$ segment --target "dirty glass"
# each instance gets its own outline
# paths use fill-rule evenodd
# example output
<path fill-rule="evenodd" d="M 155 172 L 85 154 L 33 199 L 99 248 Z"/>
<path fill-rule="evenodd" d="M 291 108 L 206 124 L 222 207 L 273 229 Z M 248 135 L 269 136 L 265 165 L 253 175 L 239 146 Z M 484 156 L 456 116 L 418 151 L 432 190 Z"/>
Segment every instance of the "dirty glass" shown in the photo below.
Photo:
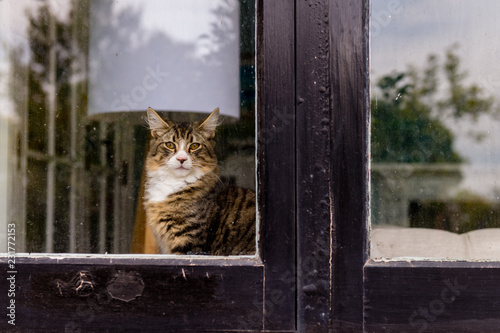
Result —
<path fill-rule="evenodd" d="M 472 259 L 500 260 L 500 86 L 500 68 L 495 61 L 500 53 L 499 24 L 500 2 L 492 0 L 469 1 L 465 0 L 373 0 L 371 4 L 370 29 L 371 56 L 370 60 L 371 104 L 371 257 L 376 258 Z"/>
<path fill-rule="evenodd" d="M 151 106 L 166 118 L 181 121 L 203 120 L 216 106 L 221 108 L 221 116 L 217 130 L 217 154 L 219 159 L 221 182 L 255 189 L 255 4 L 253 0 L 182 1 L 80 0 L 65 1 L 1 0 L 0 8 L 0 252 L 17 253 L 98 253 L 102 254 L 155 253 L 147 248 L 147 235 L 142 208 L 141 189 L 143 178 L 143 164 L 149 132 L 144 119 L 147 107 Z"/>

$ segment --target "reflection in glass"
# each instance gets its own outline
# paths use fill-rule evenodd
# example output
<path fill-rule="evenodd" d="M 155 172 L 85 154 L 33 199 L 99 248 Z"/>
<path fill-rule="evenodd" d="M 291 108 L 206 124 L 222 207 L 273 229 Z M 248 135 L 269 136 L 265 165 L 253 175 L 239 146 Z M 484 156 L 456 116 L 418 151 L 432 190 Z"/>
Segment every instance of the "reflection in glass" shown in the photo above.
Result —
<path fill-rule="evenodd" d="M 415 257 L 469 259 L 500 259 L 498 241 L 488 242 L 490 235 L 500 236 L 500 185 L 496 183 L 500 176 L 499 97 L 500 68 L 491 61 L 499 52 L 497 15 L 500 4 L 492 0 L 470 1 L 408 1 L 373 0 L 371 11 L 371 226 L 372 258 Z"/>
<path fill-rule="evenodd" d="M 198 120 L 205 117 L 192 111 L 210 111 L 218 105 L 226 116 L 219 128 L 217 147 L 223 182 L 255 189 L 255 124 L 254 111 L 255 83 L 254 4 L 253 0 L 233 1 L 102 1 L 74 0 L 61 3 L 56 1 L 23 1 L 5 0 L 0 3 L 0 148 L 0 252 L 6 251 L 7 224 L 16 224 L 16 252 L 130 253 L 137 220 L 143 161 L 148 133 L 143 117 L 148 105 L 169 112 L 168 117 L 184 120 Z M 237 57 L 230 74 L 231 90 L 216 84 L 216 76 L 229 74 L 221 54 Z M 119 76 L 106 67 L 110 54 L 115 62 L 125 61 L 126 76 Z M 232 104 L 213 105 L 225 95 L 231 95 Z M 181 105 L 192 101 L 199 104 L 188 109 Z M 229 53 L 229 40 L 236 41 L 236 47 Z M 158 64 L 165 59 L 171 63 L 166 68 Z M 214 100 L 206 100 L 203 93 L 208 91 Z M 166 14 L 173 14 L 173 20 L 166 19 Z M 174 87 L 186 89 L 172 93 Z"/>
<path fill-rule="evenodd" d="M 239 5 L 236 0 L 224 1 L 209 1 L 195 0 L 173 1 L 151 0 L 140 3 L 136 1 L 124 0 L 117 2 L 91 1 L 90 11 L 89 44 L 89 99 L 88 114 L 93 115 L 102 113 L 144 110 L 151 106 L 157 110 L 190 112 L 211 110 L 218 106 L 223 114 L 238 118 L 240 113 L 239 102 L 239 52 Z"/>

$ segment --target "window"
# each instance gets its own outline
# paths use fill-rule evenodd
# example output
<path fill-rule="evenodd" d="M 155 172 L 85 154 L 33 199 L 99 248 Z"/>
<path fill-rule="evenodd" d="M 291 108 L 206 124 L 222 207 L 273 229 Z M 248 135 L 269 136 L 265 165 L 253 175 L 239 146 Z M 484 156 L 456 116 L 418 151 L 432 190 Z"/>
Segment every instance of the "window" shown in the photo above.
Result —
<path fill-rule="evenodd" d="M 414 2 L 403 1 L 397 6 L 389 6 L 389 1 L 374 1 L 372 5 L 371 56 L 371 189 L 372 258 L 418 257 L 440 259 L 499 260 L 498 235 L 500 223 L 498 216 L 498 172 L 496 128 L 500 125 L 497 118 L 499 103 L 493 78 L 498 76 L 497 69 L 485 60 L 494 58 L 498 46 L 488 38 L 498 30 L 495 25 L 497 18 L 492 9 L 496 4 L 490 1 L 475 2 L 453 1 L 451 13 L 449 4 L 422 1 Z"/>
<path fill-rule="evenodd" d="M 220 107 L 222 118 L 217 130 L 217 146 L 222 182 L 255 189 L 255 3 L 251 1 L 221 1 L 209 3 L 195 0 L 190 2 L 80 1 L 57 4 L 49 2 L 17 3 L 5 1 L 1 4 L 8 24 L 3 27 L 2 124 L 2 152 L 2 197 L 4 204 L 0 221 L 3 231 L 8 224 L 16 224 L 16 247 L 18 252 L 41 253 L 144 253 L 144 238 L 139 235 L 146 227 L 142 217 L 141 178 L 149 133 L 144 117 L 149 106 L 162 113 L 165 118 L 178 121 L 201 120 L 216 107 Z"/>
<path fill-rule="evenodd" d="M 490 260 L 418 260 L 414 258 L 394 258 L 390 260 L 375 260 L 370 257 L 370 215 L 370 150 L 369 142 L 370 96 L 370 66 L 374 59 L 370 57 L 370 22 L 373 30 L 377 14 L 386 19 L 378 22 L 383 29 L 391 29 L 387 25 L 397 14 L 426 2 L 422 1 L 330 1 L 311 3 L 297 3 L 297 138 L 300 143 L 300 156 L 297 167 L 298 201 L 297 205 L 298 251 L 297 255 L 298 331 L 337 332 L 444 332 L 476 331 L 495 332 L 498 327 L 498 313 L 495 300 L 498 293 L 498 262 Z M 462 9 L 458 1 L 445 2 L 450 14 Z M 481 5 L 490 13 L 495 4 L 491 2 L 474 2 L 474 7 Z M 447 24 L 458 18 L 472 16 L 472 10 L 442 23 Z M 486 38 L 479 43 L 487 45 L 496 40 Z M 417 13 L 410 15 L 417 24 L 421 21 Z M 328 13 L 328 23 L 319 13 Z M 431 6 L 423 6 L 432 13 Z M 418 49 L 423 49 L 423 45 L 414 45 Z"/>
<path fill-rule="evenodd" d="M 453 1 L 445 2 L 372 0 L 371 5 L 371 143 L 371 260 L 366 261 L 363 272 L 364 303 L 368 305 L 364 312 L 364 329 L 371 332 L 496 331 L 498 315 L 494 303 L 485 296 L 498 282 L 497 207 L 496 184 L 498 168 L 496 157 L 498 94 L 491 79 L 498 69 L 482 59 L 490 59 L 499 45 L 494 37 L 498 32 L 496 1 Z"/>
<path fill-rule="evenodd" d="M 410 259 L 376 260 L 370 257 L 370 66 L 370 22 L 374 23 L 376 5 L 386 2 L 328 0 L 290 2 L 286 0 L 260 1 L 256 2 L 256 61 L 257 189 L 259 196 L 261 238 L 258 258 L 197 257 L 81 255 L 16 256 L 14 263 L 5 255 L 0 262 L 7 268 L 13 263 L 15 272 L 3 270 L 1 291 L 14 286 L 15 298 L 6 293 L 1 296 L 11 308 L 7 314 L 15 316 L 17 328 L 68 331 L 115 330 L 119 329 L 188 332 L 232 331 L 279 332 L 442 332 L 482 331 L 494 332 L 498 329 L 499 263 L 494 261 L 420 260 Z M 391 1 L 386 3 L 387 17 L 402 5 L 404 1 Z M 457 1 L 447 1 L 451 12 Z M 10 324 L 1 322 L 1 328 L 11 328 Z"/>
<path fill-rule="evenodd" d="M 108 329 L 194 331 L 213 330 L 293 330 L 295 326 L 295 270 L 294 209 L 295 191 L 293 173 L 295 143 L 294 138 L 294 65 L 293 4 L 283 1 L 270 4 L 245 2 L 248 9 L 256 11 L 256 22 L 258 59 L 254 72 L 257 78 L 258 97 L 255 102 L 257 137 L 257 183 L 267 187 L 258 187 L 260 234 L 258 257 L 176 257 L 147 255 L 87 254 L 88 250 L 82 250 L 83 254 L 25 255 L 26 245 L 19 243 L 2 258 L 2 264 L 9 268 L 3 281 L 8 281 L 13 293 L 2 293 L 2 297 L 11 307 L 8 311 L 10 323 L 1 322 L 2 329 L 19 328 L 34 330 L 79 331 Z M 134 163 L 141 157 L 133 157 L 128 164 L 114 162 L 121 144 L 118 139 L 124 136 L 132 141 L 131 146 L 142 146 L 132 138 L 143 130 L 143 126 L 120 128 L 106 115 L 87 123 L 76 122 L 83 132 L 80 143 L 90 145 L 90 152 L 77 156 L 76 168 L 90 167 L 98 171 L 91 191 L 121 187 L 124 180 L 121 176 L 117 182 L 105 178 L 114 171 L 134 170 L 127 175 L 140 180 Z M 89 220 L 95 224 L 93 252 L 102 252 L 114 247 L 115 242 L 108 237 L 112 225 L 99 225 L 102 216 L 106 221 L 114 210 L 103 212 L 95 207 L 95 211 L 81 210 L 94 216 Z M 54 182 L 71 180 L 72 170 L 58 154 L 70 154 L 62 148 L 61 153 L 55 148 L 55 158 L 49 158 L 50 162 L 66 166 L 63 180 L 55 178 Z M 9 132 L 9 163 L 20 160 L 21 151 L 12 148 L 21 140 Z M 33 153 L 35 160 L 33 169 L 43 175 L 48 173 L 44 154 Z M 40 239 L 35 251 L 46 251 L 46 228 L 44 224 L 37 235 Z M 94 204 L 117 203 L 114 196 L 101 198 L 97 195 Z M 41 147 L 34 147 L 43 152 L 48 141 L 46 131 L 41 131 Z M 62 187 L 62 192 L 70 201 L 72 188 Z M 2 195 L 13 188 L 3 180 Z M 33 198 L 47 204 L 45 192 Z M 67 313 L 62 320 L 52 320 L 62 312 Z M 65 252 L 69 245 L 59 244 L 55 241 L 54 248 L 61 246 Z M 21 235 L 24 231 L 20 226 L 14 233 Z M 74 240 L 78 251 L 81 237 Z M 9 131 L 16 126 L 10 119 Z M 245 153 L 253 154 L 253 149 L 244 149 Z M 253 50 L 253 45 L 246 45 L 245 50 Z M 243 107 L 254 108 L 251 104 L 243 103 Z M 91 184 L 92 178 L 83 179 L 87 184 Z M 82 1 L 76 4 L 83 6 L 90 3 Z M 276 95 L 277 86 L 284 91 Z M 55 127 L 61 119 L 55 116 Z M 251 72 L 251 64 L 243 69 Z M 126 152 L 134 155 L 136 150 L 132 149 Z M 39 306 L 41 301 L 51 307 Z M 34 180 L 43 179 L 47 178 L 32 176 Z M 253 61 L 253 56 L 241 61 Z M 43 183 L 40 188 L 51 188 Z M 133 211 L 134 205 L 125 208 Z M 109 5 L 115 2 L 99 2 Z M 47 3 L 35 3 L 42 7 Z M 57 131 L 51 135 L 63 135 Z M 7 172 L 13 171 L 9 164 Z M 254 29 L 253 24 L 245 29 Z M 279 35 L 275 31 L 284 29 Z"/>

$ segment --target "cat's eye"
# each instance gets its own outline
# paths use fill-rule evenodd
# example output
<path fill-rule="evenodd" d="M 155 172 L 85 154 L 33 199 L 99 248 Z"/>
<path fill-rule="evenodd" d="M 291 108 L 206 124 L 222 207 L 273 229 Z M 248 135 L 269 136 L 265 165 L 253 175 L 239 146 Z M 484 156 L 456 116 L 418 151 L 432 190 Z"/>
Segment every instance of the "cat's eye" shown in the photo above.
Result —
<path fill-rule="evenodd" d="M 175 144 L 172 142 L 167 142 L 163 143 L 164 147 L 168 148 L 169 149 L 175 149 Z"/>
<path fill-rule="evenodd" d="M 189 147 L 190 150 L 195 150 L 199 148 L 200 146 L 200 144 L 198 143 L 192 143 Z"/>

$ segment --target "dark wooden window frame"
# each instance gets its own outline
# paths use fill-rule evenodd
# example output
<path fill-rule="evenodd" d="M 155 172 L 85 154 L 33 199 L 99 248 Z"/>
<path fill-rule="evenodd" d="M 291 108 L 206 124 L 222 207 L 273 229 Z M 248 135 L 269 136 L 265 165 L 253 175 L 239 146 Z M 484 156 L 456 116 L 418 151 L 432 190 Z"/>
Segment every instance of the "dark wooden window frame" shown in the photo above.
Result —
<path fill-rule="evenodd" d="M 319 275 L 325 280 L 330 277 L 330 292 L 311 297 L 305 293 L 299 293 L 299 309 L 316 304 L 324 311 L 330 309 L 329 323 L 322 326 L 337 332 L 498 332 L 500 328 L 500 310 L 498 299 L 500 295 L 500 262 L 434 261 L 420 261 L 416 260 L 379 262 L 370 259 L 369 254 L 369 104 L 369 0 L 346 1 L 334 0 L 329 2 L 329 39 L 330 107 L 332 114 L 330 146 L 330 172 L 322 177 L 322 181 L 328 184 L 331 201 L 330 262 L 326 263 L 327 255 L 323 256 L 323 266 L 329 264 L 330 272 Z M 303 218 L 304 223 L 300 223 L 301 215 L 299 202 L 298 207 L 298 235 L 310 235 L 307 213 Z M 320 323 L 322 310 L 309 313 L 313 320 L 298 321 L 307 331 L 315 321 Z M 299 237 L 299 245 L 308 244 L 310 253 L 321 253 L 322 246 L 312 242 L 301 242 Z M 305 117 L 317 119 L 311 123 L 319 124 L 321 116 L 316 112 Z M 298 290 L 311 289 L 308 284 L 302 287 L 303 280 L 298 278 Z M 326 184 L 317 197 L 316 202 L 326 196 Z M 297 178 L 307 178 L 308 172 L 297 171 Z M 297 52 L 297 63 L 301 62 L 301 53 L 307 58 L 307 52 Z M 316 140 L 307 143 L 314 147 L 325 140 Z M 316 106 L 316 110 L 323 109 L 328 103 Z M 325 217 L 321 225 L 325 228 L 327 222 Z M 308 313 L 298 310 L 298 316 Z M 297 257 L 304 256 L 300 250 Z M 296 44 L 301 44 L 299 35 Z M 303 82 L 298 75 L 297 82 Z"/>
<path fill-rule="evenodd" d="M 408 261 L 380 262 L 369 259 L 369 37 L 370 0 L 296 1 L 296 76 L 297 112 L 296 129 L 297 161 L 297 330 L 304 332 L 498 332 L 500 325 L 500 310 L 498 299 L 500 292 L 500 262 Z"/>
<path fill-rule="evenodd" d="M 369 0 L 271 0 L 257 0 L 258 166 L 260 226 L 259 258 L 125 258 L 54 256 L 16 257 L 16 328 L 25 330 L 82 332 L 99 331 L 162 331 L 173 332 L 236 331 L 259 332 L 495 332 L 500 325 L 500 309 L 497 298 L 500 294 L 500 262 L 376 262 L 369 259 L 368 223 L 369 149 Z M 2 304 L 7 305 L 9 285 L 8 257 L 0 259 L 0 288 Z M 2 320 L 0 330 L 14 328 Z"/>
<path fill-rule="evenodd" d="M 295 258 L 295 169 L 294 22 L 294 3 L 289 1 L 258 1 L 257 47 L 258 51 L 257 72 L 258 102 L 258 193 L 260 224 L 259 256 L 255 258 L 227 258 L 201 257 L 193 258 L 139 257 L 91 257 L 66 255 L 16 256 L 15 297 L 7 296 L 11 283 L 7 257 L 1 258 L 0 291 L 4 312 L 0 330 L 79 332 L 99 331 L 192 332 L 237 330 L 248 331 L 279 330 L 283 332 L 295 330 L 296 311 L 295 292 L 296 281 Z M 15 302 L 15 327 L 8 324 L 5 314 L 11 310 L 6 308 L 12 298 Z"/>

